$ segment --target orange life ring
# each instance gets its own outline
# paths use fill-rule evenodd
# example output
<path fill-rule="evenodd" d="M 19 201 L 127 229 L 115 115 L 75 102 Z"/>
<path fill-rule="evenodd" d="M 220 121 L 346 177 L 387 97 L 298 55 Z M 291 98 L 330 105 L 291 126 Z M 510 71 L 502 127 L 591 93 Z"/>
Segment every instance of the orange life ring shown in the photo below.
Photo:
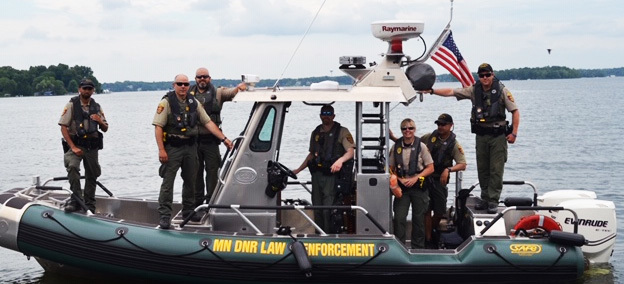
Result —
<path fill-rule="evenodd" d="M 402 196 L 402 191 L 398 184 L 398 178 L 396 175 L 392 174 L 391 173 L 390 180 L 390 188 L 392 192 L 397 198 L 401 198 Z"/>
<path fill-rule="evenodd" d="M 525 230 L 523 231 L 531 230 L 537 228 L 541 228 L 550 233 L 551 231 L 556 230 L 561 231 L 562 229 L 560 224 L 550 217 L 542 215 L 533 215 L 527 216 L 521 218 L 515 226 L 513 235 L 517 235 L 520 230 Z"/>

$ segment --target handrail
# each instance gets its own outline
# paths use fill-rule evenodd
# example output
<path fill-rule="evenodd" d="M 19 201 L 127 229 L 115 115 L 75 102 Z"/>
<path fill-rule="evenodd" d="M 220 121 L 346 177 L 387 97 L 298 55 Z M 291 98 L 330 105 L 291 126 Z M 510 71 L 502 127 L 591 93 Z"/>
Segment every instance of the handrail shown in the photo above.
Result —
<path fill-rule="evenodd" d="M 537 187 L 532 182 L 526 181 L 503 181 L 503 185 L 526 185 L 524 184 L 531 186 L 534 192 L 533 201 L 533 206 L 537 206 L 537 202 L 538 196 Z M 470 192 L 478 185 L 481 183 L 477 182 L 473 184 L 469 189 Z"/>
<path fill-rule="evenodd" d="M 360 206 L 339 205 L 333 206 L 296 205 L 274 206 L 246 205 L 242 205 L 234 204 L 230 205 L 212 204 L 204 204 L 195 208 L 193 212 L 186 217 L 180 225 L 182 229 L 196 213 L 202 211 L 206 211 L 210 209 L 232 209 L 249 225 L 255 230 L 257 235 L 265 235 L 238 209 L 249 210 L 296 210 L 302 213 L 301 210 L 305 209 L 318 210 L 329 210 L 333 209 L 344 210 L 355 210 L 360 211 L 382 232 L 383 236 L 391 236 L 389 232 L 376 220 L 369 213 L 366 209 Z M 322 236 L 328 236 L 310 217 L 305 218 L 319 231 Z"/>
<path fill-rule="evenodd" d="M 484 229 L 480 231 L 479 236 L 483 236 L 483 234 L 493 226 L 499 219 L 503 217 L 504 214 L 512 210 L 523 211 L 528 211 L 551 210 L 555 211 L 564 210 L 571 212 L 574 216 L 574 221 L 572 222 L 574 225 L 574 234 L 578 233 L 578 218 L 577 214 L 574 210 L 562 207 L 556 206 L 513 206 L 505 209 L 501 212 L 496 215 L 494 219 L 486 225 Z"/>
<path fill-rule="evenodd" d="M 238 152 L 239 148 L 239 147 L 233 147 L 231 151 L 231 153 L 229 149 L 224 154 L 224 158 L 223 163 L 219 170 L 218 176 L 218 180 L 221 184 L 225 184 L 225 180 L 222 178 L 226 169 L 230 167 L 229 165 L 234 158 Z M 238 136 L 232 140 L 232 144 L 237 146 L 236 142 L 240 139 L 240 143 L 237 145 L 242 145 L 241 144 L 244 139 L 244 136 Z M 228 167 L 224 166 L 228 164 Z M 227 156 L 228 154 L 229 152 L 229 156 Z"/>

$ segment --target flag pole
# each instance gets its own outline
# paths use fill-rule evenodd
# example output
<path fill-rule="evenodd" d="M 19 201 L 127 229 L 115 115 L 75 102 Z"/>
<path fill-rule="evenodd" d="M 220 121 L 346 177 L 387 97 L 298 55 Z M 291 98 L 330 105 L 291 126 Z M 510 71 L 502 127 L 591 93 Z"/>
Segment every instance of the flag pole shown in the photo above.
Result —
<path fill-rule="evenodd" d="M 450 28 L 453 16 L 453 1 L 455 0 L 450 0 L 451 4 L 450 13 L 450 17 L 449 21 L 446 26 L 437 39 L 432 47 L 425 56 L 418 60 L 416 61 L 419 62 L 423 62 L 429 59 L 434 52 L 442 43 L 446 38 L 450 32 Z"/>

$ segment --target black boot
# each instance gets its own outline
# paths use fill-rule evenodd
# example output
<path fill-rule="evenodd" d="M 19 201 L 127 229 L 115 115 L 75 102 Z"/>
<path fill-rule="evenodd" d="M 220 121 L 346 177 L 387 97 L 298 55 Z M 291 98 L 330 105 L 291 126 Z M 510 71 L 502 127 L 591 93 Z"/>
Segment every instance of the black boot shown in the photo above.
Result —
<path fill-rule="evenodd" d="M 161 216 L 160 218 L 159 225 L 161 229 L 169 229 L 171 224 L 171 220 L 170 216 Z"/>

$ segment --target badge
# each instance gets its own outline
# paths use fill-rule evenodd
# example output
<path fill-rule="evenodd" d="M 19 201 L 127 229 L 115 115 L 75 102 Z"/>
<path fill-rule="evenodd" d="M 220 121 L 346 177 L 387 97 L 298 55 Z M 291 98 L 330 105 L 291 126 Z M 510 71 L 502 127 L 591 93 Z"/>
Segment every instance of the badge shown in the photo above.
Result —
<path fill-rule="evenodd" d="M 491 92 L 492 94 L 496 94 L 497 92 L 496 88 L 495 90 L 494 88 Z"/>
<path fill-rule="evenodd" d="M 314 139 L 316 143 L 317 142 L 319 141 L 319 136 L 321 136 L 317 134 Z"/>
<path fill-rule="evenodd" d="M 397 154 L 401 154 L 402 153 L 402 149 L 403 148 L 399 147 L 397 149 Z"/>
<path fill-rule="evenodd" d="M 351 134 L 348 134 L 346 137 L 347 141 L 352 144 L 354 144 L 354 142 L 353 138 Z"/>
<path fill-rule="evenodd" d="M 159 104 L 157 110 L 157 114 L 161 114 L 164 109 L 164 105 L 163 104 Z"/>
<path fill-rule="evenodd" d="M 435 143 L 437 139 L 435 136 L 431 138 L 431 142 L 434 143 Z"/>

